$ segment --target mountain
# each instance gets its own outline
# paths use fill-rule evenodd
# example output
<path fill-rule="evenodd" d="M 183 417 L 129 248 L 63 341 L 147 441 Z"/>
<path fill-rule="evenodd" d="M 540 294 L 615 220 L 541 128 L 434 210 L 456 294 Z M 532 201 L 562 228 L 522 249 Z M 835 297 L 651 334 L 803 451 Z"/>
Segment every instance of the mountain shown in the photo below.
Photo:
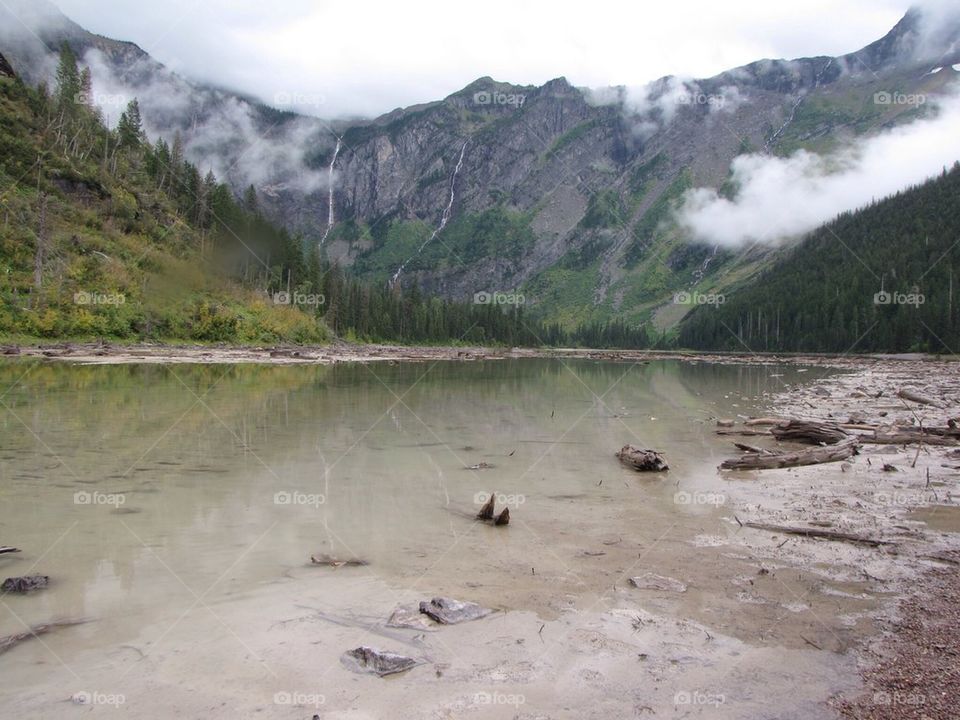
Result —
<path fill-rule="evenodd" d="M 748 152 L 784 157 L 802 149 L 830 154 L 858 136 L 874 134 L 928 115 L 930 106 L 876 102 L 876 93 L 936 95 L 955 84 L 960 22 L 939 29 L 933 44 L 920 13 L 912 10 L 885 38 L 846 56 L 760 61 L 700 81 L 663 78 L 643 89 L 582 90 L 559 78 L 539 87 L 516 86 L 483 78 L 442 100 L 390 113 L 372 122 L 347 128 L 335 163 L 334 226 L 326 241 L 327 251 L 363 276 L 383 283 L 396 276 L 448 297 L 465 297 L 478 288 L 521 289 L 542 315 L 565 324 L 621 316 L 632 322 L 652 321 L 662 328 L 674 325 L 688 309 L 669 302 L 676 290 L 721 285 L 761 267 L 776 252 L 761 246 L 741 256 L 698 242 L 674 222 L 673 208 L 688 188 L 712 187 L 728 193 L 731 161 Z M 930 74 L 933 59 L 943 70 Z"/>
<path fill-rule="evenodd" d="M 91 71 L 106 114 L 134 95 L 140 98 L 150 136 L 182 134 L 187 157 L 203 171 L 210 168 L 239 194 L 252 183 L 264 215 L 298 233 L 359 278 L 381 286 L 393 281 L 450 299 L 469 300 L 478 291 L 521 291 L 533 316 L 568 327 L 615 320 L 672 334 L 692 307 L 672 302 L 677 291 L 721 292 L 757 275 L 784 252 L 782 244 L 756 244 L 737 252 L 700 239 L 677 219 L 676 208 L 693 188 L 707 188 L 733 198 L 739 189 L 730 163 L 747 156 L 787 158 L 802 150 L 834 157 L 858 138 L 876 136 L 936 114 L 933 103 L 897 102 L 896 97 L 940 97 L 955 89 L 960 59 L 960 15 L 932 16 L 913 9 L 884 37 L 846 56 L 759 61 L 702 80 L 665 77 L 641 88 L 582 89 L 560 77 L 536 88 L 481 78 L 443 99 L 397 110 L 364 122 L 330 122 L 280 111 L 228 91 L 191 82 L 169 71 L 134 45 L 101 38 L 76 26 L 45 1 L 10 0 L 1 7 L 10 7 L 32 30 L 26 34 L 9 18 L 0 22 L 0 47 L 16 70 L 28 66 L 30 81 L 51 76 L 50 49 L 67 40 Z"/>
<path fill-rule="evenodd" d="M 960 269 L 960 162 L 939 177 L 853 213 L 848 213 L 814 232 L 749 283 L 732 287 L 724 302 L 699 304 L 680 329 L 679 341 L 684 347 L 760 351 L 822 351 L 842 353 L 880 351 L 915 351 L 951 353 L 960 346 L 960 302 L 954 300 Z"/>

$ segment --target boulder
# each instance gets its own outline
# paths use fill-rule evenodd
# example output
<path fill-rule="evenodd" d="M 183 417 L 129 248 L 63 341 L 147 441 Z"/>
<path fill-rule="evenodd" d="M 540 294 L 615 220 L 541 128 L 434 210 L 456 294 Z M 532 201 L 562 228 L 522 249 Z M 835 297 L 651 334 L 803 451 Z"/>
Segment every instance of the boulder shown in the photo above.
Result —
<path fill-rule="evenodd" d="M 366 646 L 361 646 L 355 649 L 345 652 L 341 657 L 341 662 L 345 667 L 353 672 L 375 674 L 381 677 L 406 671 L 421 663 L 417 660 L 411 657 L 387 651 L 383 651 Z"/>

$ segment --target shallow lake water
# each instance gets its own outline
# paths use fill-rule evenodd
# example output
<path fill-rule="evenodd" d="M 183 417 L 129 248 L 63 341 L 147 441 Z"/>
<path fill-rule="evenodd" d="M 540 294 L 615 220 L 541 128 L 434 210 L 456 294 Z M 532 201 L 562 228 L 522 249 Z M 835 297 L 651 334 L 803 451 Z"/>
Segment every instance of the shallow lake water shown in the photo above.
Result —
<path fill-rule="evenodd" d="M 311 644 L 333 658 L 357 645 L 417 646 L 438 666 L 429 682 L 441 683 L 444 649 L 410 633 L 382 628 L 391 606 L 443 594 L 501 609 L 498 632 L 532 632 L 525 643 L 544 643 L 543 627 L 566 617 L 621 609 L 635 601 L 652 613 L 694 622 L 750 647 L 798 648 L 823 629 L 816 598 L 809 597 L 810 577 L 798 571 L 754 602 L 755 559 L 728 546 L 734 533 L 726 481 L 715 468 L 733 447 L 715 432 L 715 418 L 756 412 L 766 394 L 822 374 L 823 370 L 655 361 L 646 364 L 525 359 L 521 360 L 317 366 L 85 366 L 16 362 L 0 365 L 0 543 L 23 548 L 21 554 L 0 556 L 2 576 L 42 573 L 51 577 L 50 587 L 29 596 L 4 595 L 0 609 L 0 636 L 60 617 L 90 620 L 22 644 L 0 657 L 5 679 L 0 693 L 21 718 L 87 711 L 68 700 L 77 691 L 124 698 L 112 707 L 138 717 L 163 717 L 166 711 L 219 718 L 218 685 L 231 686 L 233 717 L 304 717 L 306 703 L 269 701 L 277 688 L 301 687 L 300 670 L 309 671 L 331 717 L 373 717 L 395 679 L 357 678 L 335 663 L 300 669 L 285 668 Z M 627 442 L 662 451 L 671 465 L 668 473 L 644 476 L 621 467 L 613 453 Z M 821 612 L 848 618 L 829 633 L 848 633 L 864 604 L 856 593 L 838 590 Z M 627 578 L 650 572 L 675 578 L 689 587 L 684 593 L 645 593 L 628 587 Z M 512 513 L 509 527 L 494 527 L 472 519 L 490 491 Z M 311 554 L 367 563 L 338 569 L 311 564 Z M 449 706 L 442 683 L 423 693 L 425 707 Z M 369 682 L 374 704 L 365 708 L 362 693 L 336 694 L 351 683 Z M 586 655 L 607 653 L 589 636 L 576 635 Z M 553 699 L 569 709 L 590 698 L 571 689 L 571 700 Z M 465 661 L 461 680 L 484 674 Z M 399 680 L 416 689 L 418 668 Z"/>

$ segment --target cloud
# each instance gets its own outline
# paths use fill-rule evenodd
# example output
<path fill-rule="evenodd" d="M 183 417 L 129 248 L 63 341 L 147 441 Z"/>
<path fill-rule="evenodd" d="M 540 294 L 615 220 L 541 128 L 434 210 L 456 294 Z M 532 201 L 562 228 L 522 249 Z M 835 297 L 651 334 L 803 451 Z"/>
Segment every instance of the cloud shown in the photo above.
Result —
<path fill-rule="evenodd" d="M 748 98 L 734 85 L 722 86 L 717 93 L 706 93 L 694 79 L 669 76 L 642 86 L 623 86 L 588 89 L 584 91 L 586 100 L 593 105 L 618 105 L 630 126 L 635 137 L 644 141 L 671 123 L 684 108 L 705 107 L 709 113 L 731 112 Z"/>
<path fill-rule="evenodd" d="M 915 121 L 877 136 L 856 141 L 842 152 L 827 157 L 802 150 L 787 158 L 753 154 L 736 157 L 731 166 L 733 183 L 737 190 L 733 199 L 721 197 L 715 189 L 701 188 L 688 191 L 677 214 L 678 223 L 696 240 L 731 247 L 752 243 L 774 243 L 806 233 L 843 212 L 859 208 L 933 176 L 960 159 L 960 98 L 955 95 L 942 99 L 933 118 Z"/>
<path fill-rule="evenodd" d="M 260 116 L 256 108 L 244 99 L 216 89 L 197 87 L 148 59 L 138 59 L 124 66 L 121 73 L 98 49 L 91 49 L 83 56 L 82 63 L 90 67 L 93 81 L 93 101 L 101 110 L 107 123 L 114 126 L 129 100 L 136 97 L 140 105 L 146 132 L 153 140 L 161 136 L 171 143 L 175 132 L 180 131 L 184 142 L 186 157 L 198 167 L 202 174 L 211 169 L 219 180 L 229 182 L 235 187 L 268 186 L 271 192 L 285 189 L 307 194 L 326 189 L 329 178 L 325 168 L 311 168 L 306 160 L 313 149 L 329 144 L 331 136 L 320 121 L 310 118 L 291 116 L 267 122 Z"/>

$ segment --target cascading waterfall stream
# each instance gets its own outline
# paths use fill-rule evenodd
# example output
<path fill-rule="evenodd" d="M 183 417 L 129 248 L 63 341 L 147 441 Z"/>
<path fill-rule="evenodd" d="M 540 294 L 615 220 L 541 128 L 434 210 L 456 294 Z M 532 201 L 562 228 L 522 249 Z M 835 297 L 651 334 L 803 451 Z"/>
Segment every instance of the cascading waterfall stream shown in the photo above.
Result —
<path fill-rule="evenodd" d="M 336 143 L 335 150 L 328 169 L 328 217 L 327 226 L 320 242 L 321 246 L 324 243 L 335 222 L 334 209 L 334 187 L 333 182 L 334 166 L 341 148 L 342 140 L 338 137 Z"/>
<path fill-rule="evenodd" d="M 694 281 L 691 285 L 695 285 L 702 281 L 706 274 L 708 267 L 717 254 L 719 249 L 719 245 L 715 245 L 711 254 L 706 257 L 702 263 L 701 267 L 694 271 Z"/>
<path fill-rule="evenodd" d="M 421 245 L 416 253 L 401 264 L 391 279 L 391 284 L 395 284 L 398 280 L 402 272 L 410 261 L 421 254 L 426 246 L 444 229 L 449 220 L 455 198 L 455 186 L 457 177 L 462 167 L 467 140 L 462 145 L 458 160 L 451 178 L 450 187 L 450 195 L 449 200 L 441 216 L 440 222 L 437 227 L 431 234 Z"/>

